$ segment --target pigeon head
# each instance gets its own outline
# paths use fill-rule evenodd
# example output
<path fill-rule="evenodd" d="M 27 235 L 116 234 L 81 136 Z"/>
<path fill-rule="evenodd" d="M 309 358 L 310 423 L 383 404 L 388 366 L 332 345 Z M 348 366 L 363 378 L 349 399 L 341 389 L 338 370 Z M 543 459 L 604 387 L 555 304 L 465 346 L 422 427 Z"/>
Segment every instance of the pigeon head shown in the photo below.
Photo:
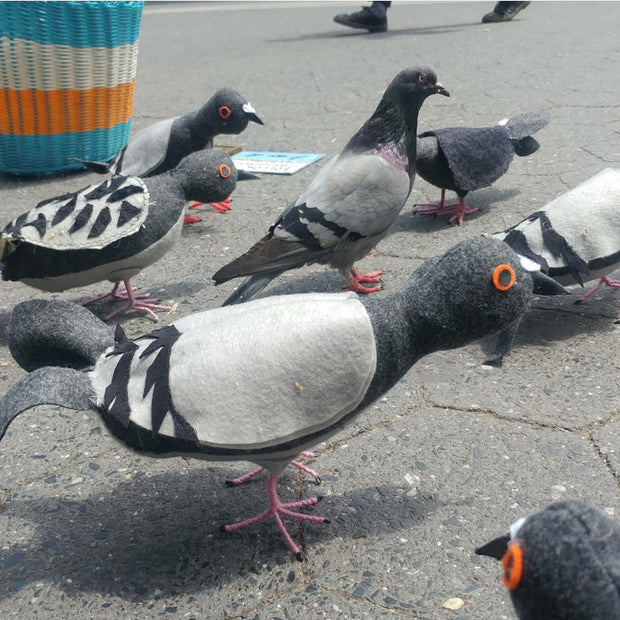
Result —
<path fill-rule="evenodd" d="M 428 350 L 456 348 L 474 340 L 507 328 L 520 318 L 528 308 L 532 299 L 533 279 L 517 254 L 508 247 L 495 239 L 476 237 L 462 242 L 450 249 L 443 255 L 427 261 L 415 272 L 409 285 L 402 293 L 406 298 L 406 303 L 413 309 L 412 324 Z"/>
<path fill-rule="evenodd" d="M 528 517 L 519 519 L 510 528 L 510 533 L 496 538 L 476 550 L 476 554 L 494 557 L 502 562 L 504 584 L 509 590 L 514 607 L 520 620 L 600 620 L 615 617 L 620 606 L 620 528 L 599 511 L 579 501 L 563 501 L 554 503 L 543 510 Z"/>
<path fill-rule="evenodd" d="M 204 202 L 216 202 L 225 200 L 234 191 L 237 181 L 258 178 L 253 175 L 237 170 L 228 154 L 220 150 L 214 149 L 206 149 L 191 154 L 182 160 L 178 166 L 169 173 L 175 176 L 182 185 L 185 196 L 188 200 L 194 200 Z"/>
<path fill-rule="evenodd" d="M 238 92 L 230 88 L 222 88 L 216 92 L 205 106 L 208 119 L 211 127 L 219 134 L 238 134 L 244 131 L 250 121 L 263 125 L 262 121 L 257 115 L 251 104 Z"/>
<path fill-rule="evenodd" d="M 397 74 L 385 91 L 384 98 L 388 100 L 395 105 L 403 109 L 413 108 L 418 109 L 427 97 L 434 94 L 441 94 L 445 96 L 450 96 L 449 92 L 438 82 L 436 74 L 432 69 L 424 67 L 412 67 L 403 70 Z"/>

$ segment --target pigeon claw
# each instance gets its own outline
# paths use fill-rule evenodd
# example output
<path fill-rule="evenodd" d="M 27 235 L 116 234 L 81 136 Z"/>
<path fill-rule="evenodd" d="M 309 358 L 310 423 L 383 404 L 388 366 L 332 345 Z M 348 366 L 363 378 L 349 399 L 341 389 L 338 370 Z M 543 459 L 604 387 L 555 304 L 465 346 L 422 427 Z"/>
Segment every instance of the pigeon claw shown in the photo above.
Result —
<path fill-rule="evenodd" d="M 230 205 L 231 200 L 232 199 L 228 198 L 226 200 L 219 202 L 215 202 L 209 203 L 211 207 L 217 210 L 218 211 L 223 213 L 231 210 L 231 206 Z"/>
<path fill-rule="evenodd" d="M 197 223 L 201 221 L 200 218 L 196 217 L 191 217 L 188 216 L 184 217 L 184 223 L 187 224 L 193 224 Z"/>

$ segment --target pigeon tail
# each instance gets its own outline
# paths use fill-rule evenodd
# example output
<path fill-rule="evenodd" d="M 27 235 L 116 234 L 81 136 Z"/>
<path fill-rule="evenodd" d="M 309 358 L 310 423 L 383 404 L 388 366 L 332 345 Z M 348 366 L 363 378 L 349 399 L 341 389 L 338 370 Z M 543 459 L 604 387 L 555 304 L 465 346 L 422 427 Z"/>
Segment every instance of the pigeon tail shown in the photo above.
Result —
<path fill-rule="evenodd" d="M 8 344 L 11 354 L 20 366 L 30 372 L 42 367 L 57 366 L 79 370 L 84 370 L 93 366 L 100 355 L 109 347 L 114 345 L 114 331 L 89 311 L 81 306 L 68 302 L 56 300 L 30 300 L 17 305 L 12 313 L 8 328 Z"/>
<path fill-rule="evenodd" d="M 507 132 L 509 137 L 514 140 L 519 140 L 532 135 L 539 131 L 548 125 L 550 121 L 550 115 L 548 111 L 540 111 L 536 112 L 532 112 L 516 115 L 497 124 L 503 125 Z"/>
<path fill-rule="evenodd" d="M 251 276 L 245 279 L 241 284 L 226 300 L 222 305 L 224 306 L 242 303 L 251 299 L 260 292 L 274 279 L 280 275 L 281 271 Z"/>
<path fill-rule="evenodd" d="M 514 149 L 515 154 L 520 157 L 525 157 L 530 155 L 537 151 L 540 147 L 540 145 L 532 136 L 527 136 L 519 140 L 515 139 L 511 139 L 511 142 Z"/>
<path fill-rule="evenodd" d="M 0 398 L 0 441 L 4 436 L 8 427 L 17 416 L 33 407 L 45 404 L 57 405 L 76 410 L 89 410 L 95 400 L 95 393 L 87 374 L 70 368 L 45 367 L 40 368 L 29 374 L 16 383 L 5 395 Z"/>
<path fill-rule="evenodd" d="M 69 158 L 83 165 L 88 170 L 95 173 L 100 174 L 109 174 L 112 170 L 112 164 L 115 162 L 110 162 L 110 163 L 94 161 L 84 160 L 77 158 Z"/>

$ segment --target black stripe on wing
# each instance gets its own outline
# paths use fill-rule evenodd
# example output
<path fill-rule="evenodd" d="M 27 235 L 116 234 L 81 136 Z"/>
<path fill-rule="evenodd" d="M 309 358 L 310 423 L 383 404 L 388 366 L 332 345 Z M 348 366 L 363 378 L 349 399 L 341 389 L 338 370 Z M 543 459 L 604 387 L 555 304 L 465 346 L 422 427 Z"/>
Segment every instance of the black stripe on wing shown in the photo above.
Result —
<path fill-rule="evenodd" d="M 153 432 L 158 432 L 167 414 L 171 416 L 174 426 L 175 437 L 192 442 L 198 442 L 198 438 L 192 426 L 175 410 L 170 387 L 170 357 L 173 345 L 177 341 L 181 334 L 172 324 L 143 336 L 138 340 L 149 339 L 153 341 L 140 353 L 140 360 L 157 352 L 156 356 L 148 368 L 146 373 L 143 398 L 152 390 L 151 409 L 151 423 Z"/>

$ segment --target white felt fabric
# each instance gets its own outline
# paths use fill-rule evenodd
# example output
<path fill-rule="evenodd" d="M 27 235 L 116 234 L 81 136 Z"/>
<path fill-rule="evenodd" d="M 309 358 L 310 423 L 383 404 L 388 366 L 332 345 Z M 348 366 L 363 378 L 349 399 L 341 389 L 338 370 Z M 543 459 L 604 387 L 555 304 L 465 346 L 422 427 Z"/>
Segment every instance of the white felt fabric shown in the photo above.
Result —
<path fill-rule="evenodd" d="M 156 168 L 165 158 L 167 152 L 172 126 L 177 117 L 160 121 L 139 131 L 129 140 L 122 159 L 120 170 L 114 170 L 118 174 L 133 176 L 143 176 Z"/>
<path fill-rule="evenodd" d="M 371 322 L 363 305 L 354 293 L 336 294 L 311 294 L 270 297 L 240 305 L 214 309 L 185 317 L 173 323 L 181 335 L 174 344 L 170 355 L 169 384 L 175 410 L 192 426 L 201 442 L 232 449 L 256 448 L 278 444 L 329 426 L 358 405 L 366 392 L 376 368 L 376 348 Z M 130 419 L 142 428 L 152 429 L 150 392 L 143 398 L 145 374 L 156 356 L 151 354 L 140 361 L 139 354 L 152 340 L 137 340 L 140 348 L 133 357 L 129 385 Z M 111 379 L 120 356 L 100 357 L 91 377 L 101 407 L 104 392 Z M 172 420 L 165 419 L 159 433 L 174 436 Z"/>
<path fill-rule="evenodd" d="M 563 236 L 584 261 L 588 262 L 597 258 L 605 258 L 620 251 L 620 169 L 607 168 L 573 189 L 551 201 L 541 209 L 548 217 L 554 230 Z M 551 268 L 563 267 L 565 263 L 562 257 L 553 256 L 545 246 L 539 220 L 532 222 L 525 220 L 516 227 L 526 236 L 528 245 L 533 252 L 544 257 Z M 507 235 L 503 232 L 492 235 L 502 239 Z"/>
<path fill-rule="evenodd" d="M 147 187 L 141 179 L 135 177 L 127 179 L 117 187 L 115 192 L 125 187 L 139 185 L 143 191 L 128 195 L 120 201 L 108 202 L 109 193 L 102 198 L 89 200 L 86 196 L 102 184 L 94 184 L 76 193 L 77 197 L 75 207 L 69 215 L 53 226 L 52 223 L 57 212 L 69 202 L 70 198 L 65 197 L 32 209 L 18 228 L 7 233 L 2 233 L 2 238 L 22 240 L 37 246 L 57 250 L 100 249 L 118 240 L 137 232 L 148 216 L 149 194 Z M 89 239 L 89 233 L 99 214 L 106 208 L 110 210 L 110 222 L 102 233 Z M 134 208 L 139 210 L 138 214 L 130 219 L 123 226 L 117 226 L 119 215 L 124 203 L 128 203 Z M 86 205 L 92 205 L 93 210 L 86 224 L 74 232 L 69 232 Z M 41 214 L 45 217 L 47 227 L 42 237 L 36 227 L 27 224 L 37 220 Z M 7 225 L 5 231 L 15 225 L 17 218 Z"/>

